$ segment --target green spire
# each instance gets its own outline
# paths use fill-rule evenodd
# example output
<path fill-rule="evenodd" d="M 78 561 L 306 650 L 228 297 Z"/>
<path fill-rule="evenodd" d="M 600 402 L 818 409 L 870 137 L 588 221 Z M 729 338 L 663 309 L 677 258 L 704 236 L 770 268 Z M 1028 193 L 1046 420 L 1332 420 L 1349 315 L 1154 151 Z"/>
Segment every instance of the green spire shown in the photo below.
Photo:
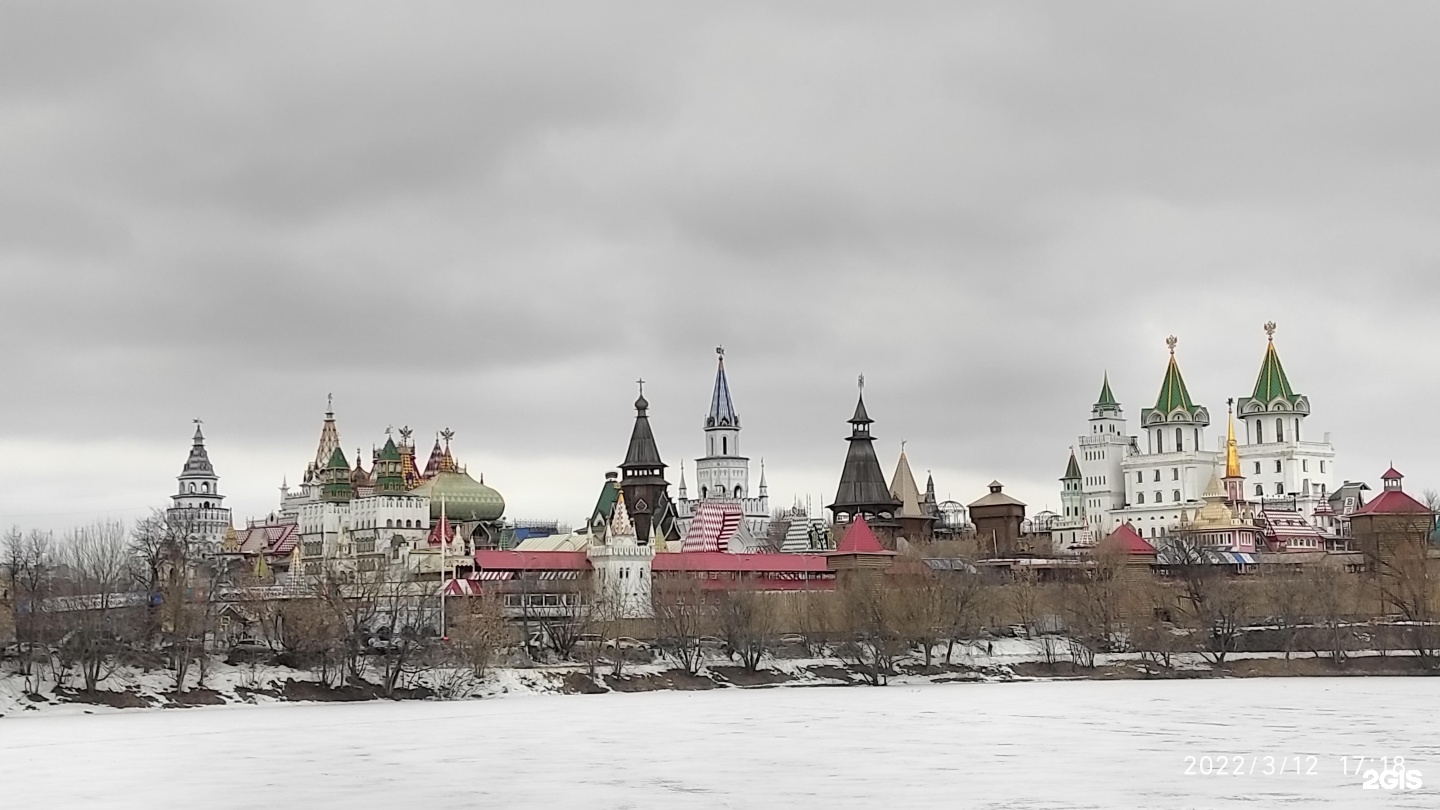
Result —
<path fill-rule="evenodd" d="M 1279 399 L 1292 400 L 1295 395 L 1286 375 L 1273 342 L 1273 324 L 1266 324 L 1270 338 L 1265 357 L 1251 398 L 1267 404 Z"/>
<path fill-rule="evenodd" d="M 1176 360 L 1174 350 L 1176 339 L 1172 336 L 1167 342 L 1170 348 L 1171 355 L 1164 380 L 1154 410 L 1167 415 L 1178 409 L 1183 409 L 1189 412 L 1194 411 L 1195 407 L 1191 399 Z"/>
<path fill-rule="evenodd" d="M 327 465 L 327 469 L 342 469 L 348 472 L 349 466 L 345 456 L 341 448 L 337 446 L 333 451 Z"/>
<path fill-rule="evenodd" d="M 393 461 L 397 462 L 401 461 L 401 456 L 397 447 L 392 438 L 387 436 L 387 440 L 385 444 L 382 448 L 378 457 L 379 461 Z"/>
<path fill-rule="evenodd" d="M 1116 400 L 1112 392 L 1108 377 L 1108 370 L 1104 376 L 1104 381 L 1097 404 L 1096 402 L 1097 407 L 1118 407 L 1119 403 Z"/>
<path fill-rule="evenodd" d="M 1077 480 L 1083 478 L 1076 457 L 1072 449 L 1069 460 L 1064 476 L 1059 480 Z"/>
<path fill-rule="evenodd" d="M 337 446 L 332 452 L 327 466 L 322 472 L 322 497 L 328 501 L 349 501 L 353 496 L 353 491 L 350 484 L 348 463 L 341 449 Z"/>

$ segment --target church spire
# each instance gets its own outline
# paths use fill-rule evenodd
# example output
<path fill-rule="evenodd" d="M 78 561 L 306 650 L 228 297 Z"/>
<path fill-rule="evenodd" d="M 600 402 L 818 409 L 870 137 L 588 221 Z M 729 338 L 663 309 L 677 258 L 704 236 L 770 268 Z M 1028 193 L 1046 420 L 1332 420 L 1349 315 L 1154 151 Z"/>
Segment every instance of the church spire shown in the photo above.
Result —
<path fill-rule="evenodd" d="M 335 450 L 341 447 L 333 409 L 333 394 L 327 394 L 327 408 L 318 443 L 315 458 L 310 468 L 307 472 L 307 480 L 318 476 L 328 465 Z"/>
<path fill-rule="evenodd" d="M 1295 395 L 1278 356 L 1274 343 L 1275 323 L 1271 321 L 1264 325 L 1268 340 L 1267 349 L 1257 381 L 1251 398 L 1268 404 L 1278 399 L 1292 400 Z"/>
<path fill-rule="evenodd" d="M 724 363 L 724 347 L 717 347 L 717 369 L 710 410 L 706 420 L 706 428 L 729 427 L 739 428 L 740 422 L 734 408 L 728 384 Z"/>
<path fill-rule="evenodd" d="M 1170 352 L 1170 358 L 1165 377 L 1154 410 L 1167 415 L 1178 409 L 1192 411 L 1194 406 L 1175 357 L 1175 349 L 1179 339 L 1171 335 L 1166 341 Z"/>

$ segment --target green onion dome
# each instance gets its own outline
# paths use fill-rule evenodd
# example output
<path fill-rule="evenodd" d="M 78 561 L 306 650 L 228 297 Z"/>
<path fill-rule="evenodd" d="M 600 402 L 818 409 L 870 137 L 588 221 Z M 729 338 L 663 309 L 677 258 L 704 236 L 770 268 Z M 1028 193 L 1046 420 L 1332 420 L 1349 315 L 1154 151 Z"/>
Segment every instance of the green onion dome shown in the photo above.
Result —
<path fill-rule="evenodd" d="M 442 471 L 413 489 L 410 494 L 428 497 L 430 501 L 430 513 L 432 520 L 440 517 L 443 500 L 446 517 L 450 520 L 459 522 L 496 520 L 504 514 L 505 501 L 498 491 L 475 480 L 465 472 L 453 471 Z"/>

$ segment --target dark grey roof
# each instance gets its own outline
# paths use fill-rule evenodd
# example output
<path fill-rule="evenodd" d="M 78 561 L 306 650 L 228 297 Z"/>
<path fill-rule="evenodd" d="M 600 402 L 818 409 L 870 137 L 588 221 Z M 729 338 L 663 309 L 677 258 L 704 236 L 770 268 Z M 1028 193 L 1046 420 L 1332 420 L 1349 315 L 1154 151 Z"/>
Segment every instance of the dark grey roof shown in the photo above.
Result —
<path fill-rule="evenodd" d="M 635 403 L 637 413 L 625 460 L 621 465 L 621 469 L 656 467 L 661 468 L 665 466 L 662 461 L 648 419 L 648 403 L 642 395 Z"/>
<path fill-rule="evenodd" d="M 857 405 L 855 415 L 850 421 L 853 426 L 846 458 L 835 500 L 828 508 L 844 512 L 868 512 L 885 511 L 892 512 L 900 506 L 900 502 L 892 495 L 873 447 L 873 439 L 867 427 L 872 422 L 865 410 L 862 397 Z"/>

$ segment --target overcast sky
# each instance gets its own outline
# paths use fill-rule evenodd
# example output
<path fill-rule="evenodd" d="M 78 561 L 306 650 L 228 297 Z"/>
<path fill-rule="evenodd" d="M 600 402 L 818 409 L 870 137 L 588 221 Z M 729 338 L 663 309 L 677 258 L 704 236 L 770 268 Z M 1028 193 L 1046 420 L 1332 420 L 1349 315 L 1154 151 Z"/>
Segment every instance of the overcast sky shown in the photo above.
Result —
<path fill-rule="evenodd" d="M 1440 394 L 1438 231 L 1440 220 L 1440 7 L 1433 3 L 1137 3 L 737 4 L 352 3 L 5 3 L 0 20 L 0 524 L 59 527 L 166 506 L 198 416 L 236 519 L 272 510 L 283 475 L 293 484 L 315 451 L 326 395 L 332 391 L 346 454 L 383 442 L 386 425 L 414 426 L 423 454 L 439 428 L 454 428 L 456 456 L 506 496 L 511 517 L 582 520 L 605 473 L 623 459 L 641 376 L 672 483 L 700 452 L 717 345 L 724 344 L 746 454 L 766 461 L 773 503 L 834 496 L 860 372 L 887 477 L 904 438 L 918 478 L 933 470 L 940 496 L 970 502 L 996 477 L 1035 510 L 1058 507 L 1058 479 L 1107 370 L 1132 422 L 1158 394 L 1172 332 L 1191 393 L 1215 413 L 1253 387 L 1271 318 L 1290 379 L 1314 404 L 1308 435 L 1333 432 L 1341 477 L 1373 482 L 1393 458 L 1413 490 L 1440 485 L 1440 459 L 1431 424 Z"/>

